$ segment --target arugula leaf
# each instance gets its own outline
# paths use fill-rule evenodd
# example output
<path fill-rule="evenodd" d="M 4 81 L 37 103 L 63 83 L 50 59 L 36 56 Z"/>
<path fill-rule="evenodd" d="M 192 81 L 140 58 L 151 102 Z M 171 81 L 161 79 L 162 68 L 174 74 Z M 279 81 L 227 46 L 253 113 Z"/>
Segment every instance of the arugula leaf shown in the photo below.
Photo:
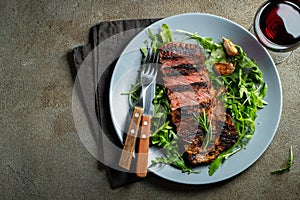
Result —
<path fill-rule="evenodd" d="M 287 165 L 281 169 L 272 171 L 271 174 L 282 174 L 288 171 L 290 171 L 291 168 L 293 163 L 294 157 L 292 147 L 291 145 L 290 149 L 290 153 Z"/>
<path fill-rule="evenodd" d="M 209 166 L 209 175 L 212 176 L 222 163 L 229 157 L 237 152 L 243 148 L 240 147 L 236 148 L 238 144 L 238 142 L 229 149 L 228 150 L 221 153 Z"/>
<path fill-rule="evenodd" d="M 202 47 L 210 52 L 211 51 L 219 48 L 223 48 L 224 47 L 220 44 L 215 43 L 212 38 L 202 37 L 198 35 L 197 34 L 182 30 L 176 30 L 177 32 L 182 33 L 188 35 L 189 35 L 190 38 L 195 40 L 200 44 L 201 44 Z"/>
<path fill-rule="evenodd" d="M 190 167 L 186 165 L 183 156 L 179 153 L 178 146 L 178 139 L 177 135 L 173 132 L 174 135 L 172 136 L 176 136 L 172 140 L 164 144 L 166 145 L 162 146 L 166 156 L 156 157 L 156 159 L 151 161 L 152 163 L 150 167 L 159 164 L 169 164 L 177 168 L 181 169 L 183 173 L 187 172 L 188 174 L 193 173 L 200 173 L 201 171 L 202 170 L 196 171 L 194 170 Z M 165 137 L 163 140 L 167 140 Z"/>
<path fill-rule="evenodd" d="M 218 47 L 218 48 L 212 50 L 209 57 L 205 62 L 205 65 L 209 71 L 210 72 L 212 73 L 213 71 L 212 69 L 214 64 L 217 62 L 226 62 L 226 55 L 222 47 Z"/>
<path fill-rule="evenodd" d="M 144 47 L 140 48 L 140 49 L 143 55 L 143 57 L 147 57 L 146 56 L 148 52 L 147 48 Z"/>
<path fill-rule="evenodd" d="M 162 24 L 162 32 L 161 30 L 160 35 L 162 39 L 162 43 L 165 44 L 173 41 L 172 31 L 171 30 L 167 24 Z"/>
<path fill-rule="evenodd" d="M 161 45 L 161 44 L 159 40 L 159 35 L 157 34 L 153 34 L 151 30 L 149 28 L 148 31 L 148 35 L 152 42 L 151 43 L 151 47 L 155 53 L 157 51 L 157 47 Z M 145 52 L 145 50 L 142 50 L 142 51 L 144 54 L 145 57 L 147 54 L 147 48 Z M 148 41 L 145 41 L 145 45 L 147 46 L 149 45 Z M 146 55 L 145 53 L 146 51 Z"/>

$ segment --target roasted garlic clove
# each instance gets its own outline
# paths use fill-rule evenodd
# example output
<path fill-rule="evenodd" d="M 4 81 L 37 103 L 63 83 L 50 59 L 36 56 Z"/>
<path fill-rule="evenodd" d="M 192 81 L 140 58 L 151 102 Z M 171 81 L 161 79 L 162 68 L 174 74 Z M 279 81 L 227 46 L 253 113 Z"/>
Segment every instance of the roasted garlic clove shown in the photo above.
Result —
<path fill-rule="evenodd" d="M 229 56 L 234 56 L 238 55 L 238 50 L 235 45 L 236 44 L 234 44 L 229 40 L 222 36 L 223 44 L 223 46 L 226 52 Z"/>
<path fill-rule="evenodd" d="M 235 68 L 235 66 L 231 63 L 215 63 L 213 69 L 215 72 L 221 75 L 228 75 L 234 72 Z"/>

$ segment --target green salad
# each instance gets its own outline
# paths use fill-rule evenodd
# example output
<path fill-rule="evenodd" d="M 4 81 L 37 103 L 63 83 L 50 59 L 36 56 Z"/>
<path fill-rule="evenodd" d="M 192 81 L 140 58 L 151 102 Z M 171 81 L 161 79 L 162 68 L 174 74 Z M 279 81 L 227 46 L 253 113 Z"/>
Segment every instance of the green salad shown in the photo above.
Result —
<path fill-rule="evenodd" d="M 205 65 L 209 72 L 211 81 L 214 83 L 214 87 L 218 87 L 225 86 L 226 93 L 224 98 L 227 111 L 231 116 L 239 136 L 238 141 L 231 147 L 223 152 L 209 164 L 209 175 L 213 175 L 220 165 L 230 156 L 243 149 L 252 137 L 255 131 L 255 120 L 257 116 L 256 112 L 267 104 L 263 99 L 266 96 L 267 86 L 263 79 L 263 75 L 256 62 L 248 57 L 241 47 L 237 45 L 238 54 L 234 56 L 228 56 L 225 51 L 222 43 L 216 43 L 211 38 L 207 38 L 182 30 L 178 30 L 181 34 L 186 35 L 186 39 L 195 41 L 207 55 Z M 151 133 L 151 145 L 160 148 L 164 156 L 152 160 L 152 165 L 163 164 L 168 164 L 181 170 L 187 173 L 199 173 L 199 171 L 186 164 L 178 144 L 179 139 L 176 133 L 175 128 L 172 124 L 170 116 L 171 111 L 166 89 L 161 85 L 157 84 L 153 102 L 155 110 L 152 120 Z M 146 46 L 151 45 L 154 51 L 163 45 L 173 41 L 173 33 L 167 24 L 163 24 L 159 33 L 153 34 L 149 28 L 148 33 L 150 41 L 145 41 Z M 215 63 L 224 62 L 229 62 L 234 63 L 235 67 L 234 72 L 228 75 L 216 76 L 215 77 L 213 67 Z M 135 85 L 132 85 L 131 89 L 128 93 L 131 106 L 138 100 L 141 89 L 139 80 L 137 80 Z M 147 54 L 147 48 L 142 47 L 141 51 L 144 56 Z"/>

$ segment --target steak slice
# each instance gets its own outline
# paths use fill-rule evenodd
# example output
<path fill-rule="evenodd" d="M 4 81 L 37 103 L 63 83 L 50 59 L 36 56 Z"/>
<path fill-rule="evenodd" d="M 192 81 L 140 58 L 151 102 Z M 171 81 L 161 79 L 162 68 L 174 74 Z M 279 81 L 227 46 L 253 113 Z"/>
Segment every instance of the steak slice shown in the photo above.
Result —
<path fill-rule="evenodd" d="M 167 89 L 167 95 L 170 101 L 171 113 L 171 119 L 176 129 L 177 134 L 180 138 L 181 146 L 184 147 L 186 161 L 192 165 L 196 165 L 213 161 L 220 153 L 229 148 L 237 142 L 238 136 L 236 129 L 229 114 L 227 114 L 225 108 L 222 104 L 215 96 L 219 94 L 214 89 L 211 83 L 207 69 L 203 65 L 205 58 L 198 45 L 181 43 L 177 42 L 173 42 L 162 46 L 159 50 L 160 60 L 162 63 L 160 70 L 164 85 Z M 211 133 L 210 137 L 208 135 L 195 118 L 204 110 L 211 122 Z M 210 140 L 206 139 L 207 136 Z"/>
<path fill-rule="evenodd" d="M 201 66 L 202 62 L 202 61 L 197 58 L 181 58 L 167 59 L 160 57 L 160 62 L 164 64 L 161 66 L 176 66 L 182 64 L 200 64 Z"/>
<path fill-rule="evenodd" d="M 205 82 L 207 85 L 208 83 L 200 76 L 202 75 L 197 74 L 193 74 L 189 76 L 180 76 L 182 75 L 176 76 L 163 76 L 162 78 L 164 82 L 164 85 L 168 88 L 173 87 L 179 85 L 177 86 L 184 85 L 192 85 L 190 84 Z"/>
<path fill-rule="evenodd" d="M 204 67 L 200 65 L 196 65 L 183 63 L 184 64 L 176 63 L 179 65 L 173 65 L 171 66 L 163 64 L 162 68 L 161 66 L 161 71 L 164 77 L 165 76 L 177 76 L 182 75 L 186 76 L 188 75 L 197 74 L 200 69 L 200 68 L 204 68 Z"/>
<path fill-rule="evenodd" d="M 211 103 L 211 101 L 210 94 L 207 88 L 200 90 L 194 90 L 191 86 L 191 88 L 185 91 L 178 92 L 174 92 L 170 90 L 168 90 L 168 96 L 170 100 L 171 98 L 170 104 L 171 110 L 175 110 L 182 107 L 191 106 L 197 106 L 206 107 L 202 105 L 207 105 Z"/>
<path fill-rule="evenodd" d="M 205 58 L 204 54 L 201 51 L 198 44 L 190 44 L 178 42 L 171 42 L 159 48 L 160 56 L 162 64 L 170 59 L 173 60 L 174 58 L 178 58 L 185 59 L 190 62 L 196 64 L 204 64 Z"/>

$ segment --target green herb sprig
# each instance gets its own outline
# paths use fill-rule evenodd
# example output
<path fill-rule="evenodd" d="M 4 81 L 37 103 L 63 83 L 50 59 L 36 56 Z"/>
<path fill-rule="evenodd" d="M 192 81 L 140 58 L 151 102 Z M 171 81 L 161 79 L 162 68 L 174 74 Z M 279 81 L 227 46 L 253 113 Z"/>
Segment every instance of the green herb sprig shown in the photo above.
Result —
<path fill-rule="evenodd" d="M 288 161 L 286 166 L 278 170 L 275 170 L 270 173 L 272 174 L 282 174 L 286 172 L 290 171 L 291 168 L 293 163 L 294 157 L 292 147 L 291 145 L 289 152 L 290 152 Z"/>
<path fill-rule="evenodd" d="M 210 119 L 208 119 L 208 114 L 207 116 L 206 112 L 204 108 L 203 111 L 199 113 L 199 116 L 194 116 L 195 118 L 199 123 L 199 124 L 203 130 L 204 130 L 206 135 L 204 140 L 203 143 L 203 149 L 205 150 L 211 142 L 213 133 L 212 132 L 212 120 Z"/>

